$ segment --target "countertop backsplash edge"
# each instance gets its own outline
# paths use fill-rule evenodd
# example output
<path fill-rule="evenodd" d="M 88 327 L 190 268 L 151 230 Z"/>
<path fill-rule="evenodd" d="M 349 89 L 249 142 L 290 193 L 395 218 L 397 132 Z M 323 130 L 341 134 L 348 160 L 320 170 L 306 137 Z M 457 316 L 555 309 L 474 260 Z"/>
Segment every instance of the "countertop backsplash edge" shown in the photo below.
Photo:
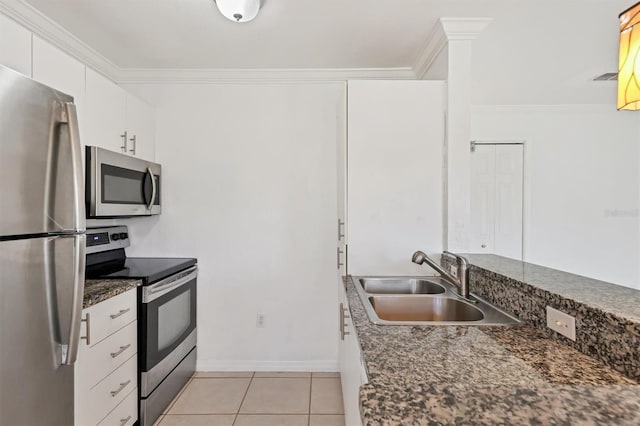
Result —
<path fill-rule="evenodd" d="M 582 303 L 527 283 L 475 264 L 472 255 L 470 261 L 470 288 L 473 293 L 511 314 L 515 315 L 521 320 L 543 331 L 550 337 L 602 362 L 615 370 L 636 381 L 640 381 L 640 324 L 621 315 L 607 311 L 591 304 Z M 548 328 L 546 322 L 546 306 L 557 309 L 576 318 L 576 341 L 571 340 Z M 447 268 L 454 263 L 449 258 L 442 257 L 442 264 Z"/>

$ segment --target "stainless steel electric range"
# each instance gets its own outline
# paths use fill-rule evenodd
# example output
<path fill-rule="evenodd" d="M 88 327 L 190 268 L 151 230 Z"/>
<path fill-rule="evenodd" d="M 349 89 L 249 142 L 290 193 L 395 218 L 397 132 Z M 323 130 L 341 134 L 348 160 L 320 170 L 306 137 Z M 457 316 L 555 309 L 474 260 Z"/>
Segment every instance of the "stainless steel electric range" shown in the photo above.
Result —
<path fill-rule="evenodd" d="M 194 373 L 196 364 L 196 304 L 197 282 L 197 258 L 150 258 L 126 257 L 124 249 L 130 245 L 127 226 L 103 227 L 87 229 L 87 255 L 86 274 L 88 279 L 141 279 L 143 284 L 138 290 L 138 355 L 139 419 L 142 426 L 152 425 Z"/>

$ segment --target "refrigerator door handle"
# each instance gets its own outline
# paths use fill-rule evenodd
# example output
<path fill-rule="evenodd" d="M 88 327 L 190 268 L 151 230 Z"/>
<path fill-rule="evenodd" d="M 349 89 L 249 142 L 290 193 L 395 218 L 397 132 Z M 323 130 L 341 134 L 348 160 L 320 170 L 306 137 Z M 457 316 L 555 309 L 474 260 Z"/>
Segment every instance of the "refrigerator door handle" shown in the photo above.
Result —
<path fill-rule="evenodd" d="M 74 205 L 73 209 L 74 215 L 74 229 L 77 233 L 85 231 L 86 225 L 84 195 L 84 175 L 82 166 L 81 147 L 76 107 L 74 103 L 67 101 L 64 105 L 64 113 L 63 120 L 68 125 L 69 131 L 69 138 L 72 163 L 73 187 L 73 193 Z"/>
<path fill-rule="evenodd" d="M 76 362 L 79 347 L 81 324 L 82 309 L 84 294 L 85 262 L 86 262 L 86 235 L 76 235 L 71 238 L 74 238 L 73 249 L 73 282 L 72 299 L 68 337 L 68 341 L 61 341 L 62 349 L 62 358 L 61 363 L 67 365 L 72 365 Z"/>

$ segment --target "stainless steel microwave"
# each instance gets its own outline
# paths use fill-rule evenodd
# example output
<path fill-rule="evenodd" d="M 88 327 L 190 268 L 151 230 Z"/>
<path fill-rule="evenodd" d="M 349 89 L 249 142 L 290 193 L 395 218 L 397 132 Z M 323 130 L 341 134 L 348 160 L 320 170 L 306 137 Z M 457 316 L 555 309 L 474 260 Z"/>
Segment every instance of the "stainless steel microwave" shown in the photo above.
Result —
<path fill-rule="evenodd" d="M 161 213 L 161 165 L 134 157 L 92 146 L 86 146 L 86 196 L 87 218 L 105 218 L 156 215 Z"/>

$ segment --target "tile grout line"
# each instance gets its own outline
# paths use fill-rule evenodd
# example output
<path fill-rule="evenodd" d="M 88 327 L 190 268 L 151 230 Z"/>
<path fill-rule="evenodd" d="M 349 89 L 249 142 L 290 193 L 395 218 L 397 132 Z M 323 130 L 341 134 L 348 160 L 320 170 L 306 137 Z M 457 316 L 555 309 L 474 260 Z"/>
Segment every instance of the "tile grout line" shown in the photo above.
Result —
<path fill-rule="evenodd" d="M 166 409 L 166 410 L 162 415 L 162 420 L 164 420 L 164 417 L 169 414 L 169 413 L 178 400 L 186 390 L 192 382 L 197 375 L 196 371 L 189 379 L 188 381 L 174 398 Z"/>
<path fill-rule="evenodd" d="M 310 390 L 309 396 L 309 400 L 308 419 L 307 426 L 310 426 L 311 412 L 312 391 L 313 387 L 313 373 L 311 373 L 310 380 L 310 386 L 309 390 Z"/>
<path fill-rule="evenodd" d="M 246 389 L 240 404 L 238 407 L 232 426 L 236 426 L 235 425 L 236 422 L 245 399 L 252 384 L 253 380 L 255 376 L 255 372 L 252 372 L 252 373 L 249 384 L 248 383 L 247 389 Z"/>

